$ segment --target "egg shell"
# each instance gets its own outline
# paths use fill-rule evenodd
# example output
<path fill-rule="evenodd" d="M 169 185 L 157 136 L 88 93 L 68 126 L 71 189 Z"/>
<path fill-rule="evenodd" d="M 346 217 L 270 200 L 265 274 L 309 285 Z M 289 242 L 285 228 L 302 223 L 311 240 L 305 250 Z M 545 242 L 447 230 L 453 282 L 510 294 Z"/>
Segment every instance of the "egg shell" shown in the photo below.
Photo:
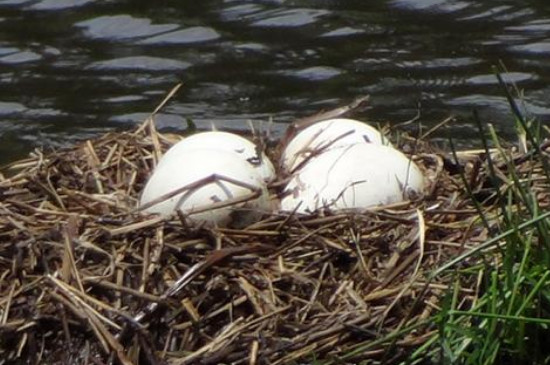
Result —
<path fill-rule="evenodd" d="M 412 193 L 421 194 L 424 189 L 424 178 L 419 168 L 406 156 L 392 147 L 372 144 L 357 144 L 349 146 L 331 149 L 309 160 L 301 169 L 294 173 L 285 189 L 286 196 L 281 200 L 281 211 L 295 211 L 299 213 L 309 213 L 324 207 L 334 211 L 341 209 L 360 209 L 403 201 L 406 195 Z"/>
<path fill-rule="evenodd" d="M 298 167 L 306 159 L 313 154 L 319 153 L 326 150 L 357 143 L 370 143 L 378 145 L 391 145 L 389 141 L 376 129 L 363 122 L 351 119 L 339 118 L 337 119 L 331 119 L 315 123 L 301 131 L 288 143 L 283 152 L 281 160 L 281 165 L 285 171 L 291 172 Z"/>
<path fill-rule="evenodd" d="M 179 209 L 186 216 L 190 224 L 225 227 L 229 224 L 245 225 L 260 218 L 270 207 L 266 185 L 256 169 L 237 155 L 218 150 L 206 149 L 179 150 L 177 158 L 172 158 L 157 166 L 147 183 L 142 194 L 140 201 L 141 206 L 178 189 L 198 182 L 198 188 L 185 191 L 145 209 L 145 213 L 156 213 L 166 217 Z M 259 197 L 253 200 L 196 213 L 195 211 L 210 206 L 214 203 L 234 198 L 240 198 L 248 196 L 253 193 L 253 189 L 257 189 L 262 193 Z M 221 179 L 200 183 L 204 179 L 215 175 L 223 176 L 241 183 L 237 184 Z M 238 218 L 240 222 L 233 222 L 234 218 Z"/>
<path fill-rule="evenodd" d="M 178 159 L 183 152 L 196 149 L 212 149 L 234 153 L 255 168 L 263 179 L 268 182 L 275 178 L 275 170 L 273 164 L 266 155 L 262 152 L 258 155 L 257 145 L 245 138 L 233 133 L 217 131 L 209 131 L 207 132 L 200 132 L 185 138 L 174 145 L 167 151 L 159 162 L 159 166 L 169 163 L 174 159 Z"/>

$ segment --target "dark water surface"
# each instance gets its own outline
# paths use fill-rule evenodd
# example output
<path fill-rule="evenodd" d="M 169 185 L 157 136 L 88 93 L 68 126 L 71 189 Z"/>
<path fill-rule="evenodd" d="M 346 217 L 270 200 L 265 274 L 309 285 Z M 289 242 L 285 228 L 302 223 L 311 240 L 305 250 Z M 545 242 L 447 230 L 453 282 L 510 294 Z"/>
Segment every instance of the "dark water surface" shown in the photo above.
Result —
<path fill-rule="evenodd" d="M 183 89 L 163 112 L 157 122 L 163 130 L 184 129 L 186 117 L 193 119 L 199 128 L 209 128 L 212 123 L 221 128 L 245 129 L 247 120 L 266 121 L 272 117 L 279 132 L 294 118 L 349 102 L 357 95 L 371 94 L 371 106 L 363 116 L 377 122 L 403 122 L 415 116 L 420 105 L 421 121 L 429 127 L 452 114 L 457 118 L 438 134 L 442 141 L 448 132 L 461 139 L 461 145 L 473 145 L 476 133 L 471 118 L 472 108 L 478 108 L 484 120 L 495 124 L 502 133 L 512 135 L 513 126 L 507 105 L 490 67 L 502 58 L 511 72 L 507 77 L 524 90 L 526 110 L 546 122 L 550 121 L 550 3 L 546 0 L 348 0 L 236 0 L 166 1 L 0 0 L 0 164 L 21 157 L 36 146 L 62 146 L 112 130 L 130 128 L 143 119 L 176 83 L 184 82 Z"/>

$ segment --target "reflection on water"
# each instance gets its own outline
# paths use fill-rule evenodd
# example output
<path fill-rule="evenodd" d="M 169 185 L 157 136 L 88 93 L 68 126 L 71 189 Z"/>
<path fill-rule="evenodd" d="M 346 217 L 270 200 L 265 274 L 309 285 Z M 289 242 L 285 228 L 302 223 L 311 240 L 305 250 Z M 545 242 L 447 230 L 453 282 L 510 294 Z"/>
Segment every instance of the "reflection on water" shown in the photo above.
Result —
<path fill-rule="evenodd" d="M 219 127 L 233 129 L 247 128 L 247 120 L 258 122 L 273 119 L 276 134 L 293 118 L 345 103 L 358 95 L 371 94 L 371 105 L 362 117 L 378 122 L 400 122 L 413 118 L 420 107 L 422 122 L 429 127 L 452 113 L 457 119 L 439 132 L 441 140 L 449 133 L 459 137 L 462 145 L 474 144 L 476 132 L 470 119 L 472 109 L 477 107 L 485 121 L 494 123 L 502 133 L 512 133 L 510 114 L 491 68 L 502 58 L 511 72 L 507 77 L 525 91 L 526 109 L 543 121 L 550 121 L 550 91 L 548 80 L 550 73 L 550 10 L 544 1 L 461 0 L 307 1 L 204 0 L 200 2 L 164 1 L 162 6 L 150 6 L 150 2 L 114 0 L 107 2 L 84 0 L 0 0 L 0 164 L 20 156 L 37 146 L 61 146 L 117 128 L 128 128 L 144 118 L 175 83 L 184 82 L 184 88 L 159 116 L 158 125 L 167 130 L 185 129 L 187 117 L 193 119 L 199 128 Z"/>

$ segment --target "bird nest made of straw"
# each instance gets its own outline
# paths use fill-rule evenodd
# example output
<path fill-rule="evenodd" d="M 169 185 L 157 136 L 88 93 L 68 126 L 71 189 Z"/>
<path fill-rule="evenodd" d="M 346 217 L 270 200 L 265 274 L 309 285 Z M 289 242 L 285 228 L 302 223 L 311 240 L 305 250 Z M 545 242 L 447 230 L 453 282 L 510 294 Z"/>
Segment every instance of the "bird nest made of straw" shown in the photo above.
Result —
<path fill-rule="evenodd" d="M 316 358 L 351 363 L 367 359 L 397 360 L 427 341 L 437 329 L 429 320 L 440 307 L 443 294 L 452 286 L 457 294 L 458 308 L 468 309 L 479 295 L 477 274 L 457 276 L 451 273 L 432 274 L 436 269 L 488 238 L 488 231 L 480 221 L 478 211 L 464 188 L 464 177 L 484 202 L 483 209 L 493 210 L 490 197 L 481 197 L 488 182 L 483 153 L 460 153 L 458 162 L 441 153 L 432 153 L 428 144 L 418 144 L 414 159 L 430 179 L 430 189 L 422 200 L 375 208 L 359 213 L 300 216 L 289 214 L 274 214 L 245 228 L 191 230 L 183 226 L 178 218 L 167 219 L 135 213 L 139 196 L 159 154 L 174 142 L 156 131 L 149 121 L 134 131 L 110 134 L 46 156 L 37 151 L 30 158 L 10 165 L 0 177 L 0 362 L 55 363 L 189 364 L 196 363 L 276 364 L 307 363 Z"/>

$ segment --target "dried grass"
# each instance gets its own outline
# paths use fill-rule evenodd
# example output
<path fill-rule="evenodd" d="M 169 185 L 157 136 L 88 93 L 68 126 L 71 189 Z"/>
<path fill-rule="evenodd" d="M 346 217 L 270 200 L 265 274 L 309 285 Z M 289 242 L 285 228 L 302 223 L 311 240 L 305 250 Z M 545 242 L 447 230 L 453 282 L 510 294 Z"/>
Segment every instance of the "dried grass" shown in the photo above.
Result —
<path fill-rule="evenodd" d="M 398 359 L 427 340 L 436 329 L 428 322 L 439 309 L 443 293 L 458 286 L 458 309 L 468 309 L 476 299 L 479 291 L 476 274 L 457 277 L 450 272 L 429 280 L 432 271 L 459 254 L 476 246 L 489 236 L 457 172 L 462 168 L 487 217 L 497 213 L 487 177 L 484 153 L 462 153 L 460 166 L 443 154 L 432 152 L 428 144 L 420 144 L 415 158 L 430 177 L 430 192 L 424 199 L 370 210 L 360 214 L 330 214 L 302 217 L 275 214 L 244 229 L 218 229 L 194 231 L 182 226 L 178 218 L 170 220 L 136 214 L 137 198 L 161 153 L 171 145 L 174 139 L 156 132 L 150 120 L 135 131 L 111 134 L 46 156 L 37 151 L 30 158 L 9 165 L 0 181 L 0 352 L 1 362 L 62 363 L 185 364 L 208 363 L 288 364 L 313 358 L 339 359 L 351 362 L 367 359 Z M 548 206 L 548 186 L 537 185 L 542 204 Z M 530 161 L 517 156 L 519 172 Z M 369 351 L 353 351 L 370 341 Z M 533 174 L 533 166 L 527 166 L 524 174 Z M 462 261 L 463 268 L 474 263 Z"/>

